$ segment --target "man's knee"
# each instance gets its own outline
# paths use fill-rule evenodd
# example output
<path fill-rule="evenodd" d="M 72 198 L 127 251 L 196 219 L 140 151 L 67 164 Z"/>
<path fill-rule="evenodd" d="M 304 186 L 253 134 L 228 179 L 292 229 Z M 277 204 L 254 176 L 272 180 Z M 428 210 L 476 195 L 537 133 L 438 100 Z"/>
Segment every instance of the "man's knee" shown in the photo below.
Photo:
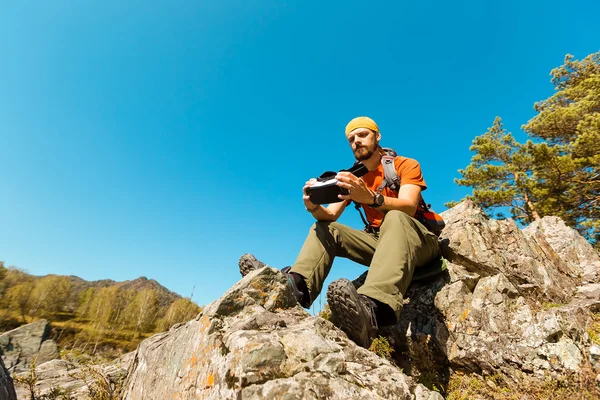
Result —
<path fill-rule="evenodd" d="M 411 217 L 403 211 L 395 210 L 391 210 L 386 213 L 382 224 L 382 228 L 386 223 L 388 224 L 403 223 L 401 224 L 411 225 L 412 223 Z"/>
<path fill-rule="evenodd" d="M 313 230 L 317 232 L 332 232 L 338 230 L 340 223 L 333 221 L 317 221 L 312 225 L 311 230 Z"/>

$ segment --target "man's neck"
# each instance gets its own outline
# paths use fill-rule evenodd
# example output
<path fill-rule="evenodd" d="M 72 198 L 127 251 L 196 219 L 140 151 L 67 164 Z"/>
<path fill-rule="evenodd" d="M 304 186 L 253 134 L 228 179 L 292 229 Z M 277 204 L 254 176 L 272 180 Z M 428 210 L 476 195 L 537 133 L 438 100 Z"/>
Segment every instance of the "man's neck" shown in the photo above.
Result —
<path fill-rule="evenodd" d="M 373 171 L 376 170 L 381 163 L 382 154 L 381 153 L 381 148 L 378 148 L 371 156 L 371 157 L 366 160 L 362 161 L 362 163 L 366 166 L 369 171 Z"/>

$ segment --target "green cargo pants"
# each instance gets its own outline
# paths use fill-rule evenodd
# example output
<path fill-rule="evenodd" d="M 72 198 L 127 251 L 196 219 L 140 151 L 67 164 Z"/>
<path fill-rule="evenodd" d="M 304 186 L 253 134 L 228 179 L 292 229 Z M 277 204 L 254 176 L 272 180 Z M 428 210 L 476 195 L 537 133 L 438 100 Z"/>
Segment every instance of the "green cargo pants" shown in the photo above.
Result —
<path fill-rule="evenodd" d="M 415 269 L 426 265 L 440 256 L 437 237 L 426 229 L 420 222 L 401 211 L 393 210 L 386 213 L 378 235 L 354 229 L 336 222 L 318 221 L 311 228 L 307 238 L 291 271 L 299 274 L 304 277 L 310 294 L 311 303 L 317 298 L 336 256 L 343 257 L 369 267 L 365 284 L 358 289 L 359 293 L 377 300 L 391 307 L 397 320 L 402 309 L 403 297 L 411 281 Z"/>

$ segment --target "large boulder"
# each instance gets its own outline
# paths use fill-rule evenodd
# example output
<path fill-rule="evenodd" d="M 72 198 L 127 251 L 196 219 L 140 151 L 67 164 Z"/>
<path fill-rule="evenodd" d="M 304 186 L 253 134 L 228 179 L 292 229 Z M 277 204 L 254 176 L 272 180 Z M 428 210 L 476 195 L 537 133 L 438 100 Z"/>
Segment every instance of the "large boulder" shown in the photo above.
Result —
<path fill-rule="evenodd" d="M 338 399 L 441 399 L 440 395 L 416 383 L 388 361 L 356 345 L 329 322 L 319 317 L 312 317 L 298 306 L 290 292 L 284 274 L 270 267 L 263 267 L 250 273 L 218 300 L 207 306 L 196 319 L 174 327 L 169 331 L 144 340 L 138 348 L 128 374 L 124 395 L 124 399 L 245 399 L 283 398 L 290 399 L 321 398 Z"/>
<path fill-rule="evenodd" d="M 17 400 L 17 396 L 15 392 L 13 381 L 9 373 L 5 367 L 3 362 L 0 357 L 0 400 Z"/>
<path fill-rule="evenodd" d="M 396 348 L 397 362 L 408 372 L 416 376 L 432 375 L 444 386 L 452 372 L 476 374 L 483 376 L 500 376 L 507 382 L 522 382 L 524 378 L 543 380 L 576 377 L 590 367 L 590 360 L 600 366 L 600 348 L 594 343 L 600 336 L 597 313 L 600 309 L 600 285 L 596 283 L 600 270 L 600 257 L 583 238 L 557 218 L 546 218 L 522 231 L 512 220 L 491 220 L 469 200 L 442 214 L 447 224 L 440 238 L 444 256 L 448 261 L 448 271 L 427 282 L 414 282 L 406 294 L 404 307 L 398 326 L 382 330 Z M 562 241 L 559 231 L 568 239 Z"/>
<path fill-rule="evenodd" d="M 600 282 L 600 258 L 597 251 L 593 248 L 591 244 L 574 229 L 567 226 L 560 218 L 552 216 L 546 216 L 540 220 L 535 221 L 522 231 L 526 234 L 525 235 L 537 242 L 542 250 L 550 252 L 548 248 L 549 246 L 577 277 L 581 277 L 584 283 L 596 283 Z"/>
<path fill-rule="evenodd" d="M 58 349 L 56 344 L 53 340 L 49 339 L 50 327 L 47 320 L 42 319 L 25 325 L 4 333 L 0 335 L 0 355 L 4 361 L 6 367 L 12 374 L 27 371 L 32 360 L 35 358 L 38 365 L 59 357 Z"/>

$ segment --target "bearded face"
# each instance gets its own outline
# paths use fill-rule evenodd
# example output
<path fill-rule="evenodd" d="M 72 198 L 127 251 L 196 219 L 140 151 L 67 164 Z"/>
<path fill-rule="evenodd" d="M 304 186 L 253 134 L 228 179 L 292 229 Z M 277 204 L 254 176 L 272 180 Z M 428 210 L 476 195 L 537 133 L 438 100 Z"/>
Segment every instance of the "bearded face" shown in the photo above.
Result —
<path fill-rule="evenodd" d="M 355 157 L 357 161 L 363 161 L 369 159 L 375 152 L 378 148 L 378 144 L 377 140 L 376 133 L 366 128 L 361 128 L 352 132 L 348 137 L 349 143 L 353 151 Z"/>

